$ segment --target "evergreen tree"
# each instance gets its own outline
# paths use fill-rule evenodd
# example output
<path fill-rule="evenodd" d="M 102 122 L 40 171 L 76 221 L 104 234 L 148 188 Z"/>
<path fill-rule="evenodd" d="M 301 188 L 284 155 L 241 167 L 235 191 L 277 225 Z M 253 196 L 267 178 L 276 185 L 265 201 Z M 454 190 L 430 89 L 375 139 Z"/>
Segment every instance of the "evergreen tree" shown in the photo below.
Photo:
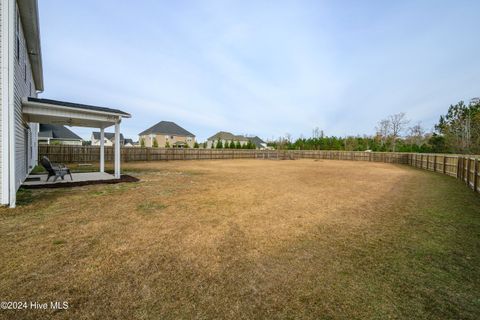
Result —
<path fill-rule="evenodd" d="M 230 143 L 230 147 L 229 145 L 230 149 L 235 149 L 236 147 L 234 140 L 233 139 Z"/>
<path fill-rule="evenodd" d="M 216 144 L 215 148 L 220 149 L 224 148 L 223 147 L 223 144 L 221 140 L 219 139 Z"/>
<path fill-rule="evenodd" d="M 145 147 L 145 140 L 146 139 L 142 138 L 140 140 L 140 145 L 141 147 Z"/>
<path fill-rule="evenodd" d="M 194 146 L 194 148 L 199 148 L 199 144 L 195 141 Z"/>
<path fill-rule="evenodd" d="M 157 137 L 154 137 L 152 143 L 152 147 L 157 148 L 158 148 L 158 142 L 156 138 Z"/>

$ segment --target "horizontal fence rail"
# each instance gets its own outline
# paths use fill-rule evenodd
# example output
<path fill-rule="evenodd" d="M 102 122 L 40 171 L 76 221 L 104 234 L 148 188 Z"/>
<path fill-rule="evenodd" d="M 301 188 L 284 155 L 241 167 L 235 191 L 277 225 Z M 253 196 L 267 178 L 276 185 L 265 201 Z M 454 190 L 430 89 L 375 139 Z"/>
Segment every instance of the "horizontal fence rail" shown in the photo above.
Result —
<path fill-rule="evenodd" d="M 480 192 L 479 161 L 480 156 L 406 153 L 378 152 L 348 151 L 313 150 L 254 150 L 232 149 L 195 149 L 123 147 L 121 151 L 121 158 L 122 162 L 138 161 L 181 160 L 243 159 L 287 160 L 304 159 L 322 159 L 381 162 L 410 165 L 410 166 L 451 176 L 461 180 L 468 186 L 476 192 Z M 72 163 L 86 163 L 99 162 L 100 156 L 100 146 L 43 145 L 39 145 L 39 157 L 46 156 L 53 162 Z M 105 161 L 114 161 L 114 147 L 105 147 Z"/>

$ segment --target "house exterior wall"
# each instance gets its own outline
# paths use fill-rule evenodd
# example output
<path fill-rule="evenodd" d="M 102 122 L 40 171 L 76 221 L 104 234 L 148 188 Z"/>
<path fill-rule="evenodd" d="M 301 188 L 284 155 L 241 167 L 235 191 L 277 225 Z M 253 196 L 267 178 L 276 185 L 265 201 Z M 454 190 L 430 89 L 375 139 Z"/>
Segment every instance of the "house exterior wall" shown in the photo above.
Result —
<path fill-rule="evenodd" d="M 3 138 L 4 121 L 3 116 L 4 110 L 3 94 L 4 89 L 3 82 L 4 72 L 2 71 L 5 67 L 4 63 L 6 63 L 4 56 L 4 50 L 6 49 L 3 44 L 4 40 L 4 35 L 5 29 L 4 24 L 4 2 L 0 0 L 0 182 L 0 201 L 3 205 L 5 203 L 3 194 L 4 188 L 5 183 L 3 183 L 4 173 L 4 164 L 2 160 L 4 156 L 3 143 L 4 145 Z"/>
<path fill-rule="evenodd" d="M 157 139 L 158 145 L 159 147 L 163 148 L 166 146 L 167 140 L 171 148 L 172 146 L 173 148 L 173 144 L 177 142 L 182 142 L 187 143 L 188 147 L 193 148 L 195 143 L 195 137 L 187 136 L 183 136 L 163 134 L 148 134 L 150 135 L 145 135 L 139 136 L 139 140 L 140 142 L 143 138 L 144 139 L 146 148 L 147 147 L 153 147 L 153 142 L 155 137 Z"/>
<path fill-rule="evenodd" d="M 0 203 L 14 205 L 16 192 L 30 171 L 36 163 L 37 155 L 37 146 L 38 124 L 25 123 L 22 113 L 22 97 L 36 96 L 36 90 L 22 25 L 16 0 L 1 0 L 0 5 L 0 102 L 0 182 Z"/>
<path fill-rule="evenodd" d="M 31 67 L 27 50 L 26 42 L 23 31 L 22 23 L 19 13 L 18 7 L 16 4 L 15 21 L 15 37 L 14 41 L 19 41 L 19 46 L 15 42 L 14 49 L 14 114 L 15 148 L 15 185 L 17 190 L 23 181 L 36 164 L 37 158 L 39 125 L 35 123 L 25 123 L 22 112 L 22 98 L 27 97 L 36 97 L 37 95 Z"/>

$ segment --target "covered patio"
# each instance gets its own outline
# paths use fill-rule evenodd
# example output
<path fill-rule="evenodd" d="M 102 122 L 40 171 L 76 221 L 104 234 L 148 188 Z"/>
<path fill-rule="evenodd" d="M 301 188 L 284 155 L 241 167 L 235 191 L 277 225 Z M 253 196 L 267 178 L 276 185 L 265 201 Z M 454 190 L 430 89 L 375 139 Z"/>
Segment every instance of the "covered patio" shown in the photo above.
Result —
<path fill-rule="evenodd" d="M 131 115 L 121 110 L 55 100 L 27 97 L 22 102 L 24 119 L 28 122 L 96 128 L 100 129 L 100 149 L 99 172 L 73 173 L 72 176 L 74 182 L 80 182 L 121 179 L 120 134 L 120 125 L 123 118 L 130 118 Z M 114 151 L 114 175 L 105 172 L 105 129 L 112 126 L 115 126 Z M 72 182 L 69 175 L 65 176 L 65 180 L 57 179 L 54 183 L 52 178 L 47 182 L 47 175 L 29 175 L 23 185 L 59 184 Z M 43 157 L 40 153 L 38 156 Z"/>
<path fill-rule="evenodd" d="M 64 180 L 58 178 L 55 182 L 53 178 L 51 178 L 47 181 L 48 174 L 30 174 L 27 178 L 23 184 L 23 186 L 34 186 L 56 184 L 62 184 L 74 182 L 87 182 L 103 180 L 110 180 L 115 179 L 114 175 L 104 172 L 86 172 L 82 173 L 72 173 L 72 180 L 69 175 L 66 175 Z"/>

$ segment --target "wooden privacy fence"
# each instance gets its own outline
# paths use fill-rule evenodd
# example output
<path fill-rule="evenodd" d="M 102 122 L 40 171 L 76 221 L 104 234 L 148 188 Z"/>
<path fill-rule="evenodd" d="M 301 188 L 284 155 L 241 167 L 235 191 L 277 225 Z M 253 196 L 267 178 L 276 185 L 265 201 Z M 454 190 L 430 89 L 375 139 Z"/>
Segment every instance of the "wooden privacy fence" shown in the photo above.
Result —
<path fill-rule="evenodd" d="M 121 148 L 121 158 L 122 162 L 139 161 L 176 160 L 201 160 L 224 159 L 269 159 L 273 160 L 320 159 L 364 161 L 393 163 L 409 165 L 418 168 L 452 176 L 463 181 L 476 192 L 480 192 L 479 162 L 480 156 L 404 153 L 347 151 L 313 150 L 254 150 L 232 149 L 188 149 L 166 148 L 143 148 L 131 147 L 129 148 Z M 75 163 L 86 163 L 99 162 L 100 156 L 100 148 L 96 146 L 39 145 L 39 156 L 48 156 L 52 162 Z M 113 147 L 105 147 L 105 161 L 113 161 L 114 155 Z"/>

